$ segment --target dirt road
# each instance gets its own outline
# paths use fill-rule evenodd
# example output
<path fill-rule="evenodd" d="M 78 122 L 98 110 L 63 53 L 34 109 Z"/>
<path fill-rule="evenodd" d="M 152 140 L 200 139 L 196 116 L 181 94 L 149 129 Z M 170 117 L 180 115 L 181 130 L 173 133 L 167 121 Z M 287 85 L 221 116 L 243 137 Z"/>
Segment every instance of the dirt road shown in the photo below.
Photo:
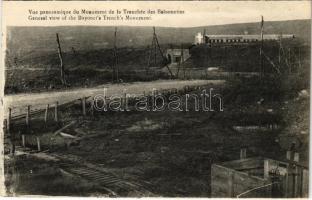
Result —
<path fill-rule="evenodd" d="M 5 119 L 8 113 L 8 108 L 12 108 L 12 116 L 20 115 L 26 113 L 27 106 L 30 105 L 32 110 L 44 109 L 47 104 L 54 106 L 57 101 L 61 105 L 79 98 L 98 95 L 104 93 L 104 88 L 107 88 L 106 96 L 119 95 L 126 93 L 132 95 L 139 95 L 145 92 L 150 92 L 154 89 L 159 90 L 175 88 L 179 90 L 179 89 L 183 89 L 184 86 L 198 86 L 210 84 L 220 85 L 226 82 L 223 80 L 158 80 L 160 81 L 144 82 L 127 83 L 113 84 L 107 84 L 99 86 L 92 88 L 82 88 L 63 91 L 44 92 L 40 93 L 32 94 L 27 94 L 7 95 L 4 97 Z"/>

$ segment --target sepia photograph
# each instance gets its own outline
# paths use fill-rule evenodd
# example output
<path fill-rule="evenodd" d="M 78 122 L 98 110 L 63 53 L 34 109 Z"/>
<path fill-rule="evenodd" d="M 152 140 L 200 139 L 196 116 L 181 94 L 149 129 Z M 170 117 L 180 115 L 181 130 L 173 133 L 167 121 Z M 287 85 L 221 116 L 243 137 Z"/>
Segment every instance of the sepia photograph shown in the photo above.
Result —
<path fill-rule="evenodd" d="M 2 115 L 3 119 L 2 150 L 4 195 L 18 197 L 28 196 L 107 197 L 180 197 L 221 198 L 307 198 L 309 194 L 310 73 L 311 57 L 311 1 L 273 2 L 215 2 L 171 2 L 138 2 L 115 4 L 110 8 L 110 2 L 84 6 L 67 7 L 60 2 L 41 4 L 5 2 L 2 37 L 3 81 Z"/>

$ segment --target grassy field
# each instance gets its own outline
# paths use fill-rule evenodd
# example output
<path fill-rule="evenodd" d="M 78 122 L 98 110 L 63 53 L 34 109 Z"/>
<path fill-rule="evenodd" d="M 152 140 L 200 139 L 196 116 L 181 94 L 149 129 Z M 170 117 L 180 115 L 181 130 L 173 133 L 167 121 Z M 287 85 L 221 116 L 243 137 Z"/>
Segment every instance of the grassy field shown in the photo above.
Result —
<path fill-rule="evenodd" d="M 7 68 L 6 73 L 6 87 L 5 92 L 6 94 L 15 93 L 50 91 L 64 89 L 60 79 L 59 61 L 57 53 L 48 53 L 43 55 L 29 55 L 20 61 L 14 62 L 7 56 L 6 63 Z M 66 78 L 70 88 L 88 87 L 92 87 L 103 84 L 113 82 L 112 77 L 113 72 L 112 67 L 114 64 L 114 58 L 112 49 L 101 49 L 103 50 L 83 51 L 74 53 L 70 52 L 63 52 Z M 148 81 L 162 79 L 168 79 L 169 75 L 160 71 L 151 71 L 148 75 L 146 72 L 148 49 L 142 49 L 124 48 L 118 50 L 118 57 L 119 81 L 125 82 Z M 158 53 L 156 67 L 165 66 L 159 63 L 163 61 Z"/>
<path fill-rule="evenodd" d="M 58 195 L 109 195 L 100 183 L 92 177 L 82 175 L 69 178 L 62 171 L 70 168 L 64 168 L 64 163 L 74 163 L 74 167 L 96 167 L 123 180 L 138 184 L 147 189 L 139 194 L 134 191 L 119 191 L 118 196 L 155 196 L 178 197 L 210 197 L 210 167 L 212 163 L 238 159 L 240 148 L 247 148 L 247 157 L 258 156 L 268 156 L 272 158 L 285 158 L 285 152 L 276 140 L 277 136 L 292 125 L 288 123 L 301 116 L 300 112 L 289 116 L 284 113 L 307 103 L 309 99 L 294 100 L 299 96 L 295 91 L 291 96 L 287 91 L 283 91 L 277 87 L 273 93 L 268 79 L 263 86 L 253 79 L 237 79 L 222 87 L 207 85 L 207 89 L 213 87 L 225 97 L 224 112 L 175 112 L 171 111 L 157 112 L 140 112 L 136 111 L 124 112 L 98 112 L 93 116 L 81 117 L 81 109 L 79 105 L 61 111 L 62 121 L 60 127 L 73 120 L 80 121 L 73 127 L 68 128 L 62 131 L 83 139 L 68 146 L 60 144 L 53 147 L 45 146 L 41 147 L 50 151 L 46 154 L 53 156 L 58 155 L 61 161 L 46 160 L 34 161 L 32 156 L 20 157 L 13 166 L 21 166 L 12 179 L 8 178 L 7 186 L 16 194 Z M 278 129 L 245 133 L 240 133 L 232 128 L 236 125 L 248 125 L 265 126 L 273 122 L 278 124 Z M 307 120 L 301 120 L 301 130 L 308 130 Z M 46 176 L 52 177 L 50 182 L 43 181 Z M 266 100 L 259 106 L 257 101 L 262 98 Z M 290 101 L 285 110 L 281 109 L 285 106 L 285 101 Z M 7 166 L 6 170 L 11 169 L 10 164 L 7 160 Z M 64 180 L 61 185 L 56 186 L 60 179 Z M 56 192 L 46 189 L 51 187 L 55 188 Z M 38 129 L 36 134 L 44 134 Z M 251 88 L 262 89 L 250 91 Z M 113 186 L 105 185 L 114 190 Z M 242 82 L 247 85 L 242 88 Z M 273 108 L 273 112 L 266 111 Z M 301 111 L 307 113 L 307 109 Z M 33 173 L 29 176 L 29 170 Z M 307 156 L 307 152 L 302 157 Z M 57 189 L 62 185 L 62 189 Z M 196 93 L 200 91 L 192 91 Z"/>
<path fill-rule="evenodd" d="M 212 79 L 215 75 L 205 71 L 209 67 L 217 67 L 223 72 L 259 72 L 260 66 L 259 43 L 252 43 L 250 44 L 228 45 L 214 45 L 210 47 L 206 45 L 192 46 L 189 44 L 185 44 L 184 48 L 189 48 L 191 57 L 180 67 L 186 70 L 186 77 L 182 76 L 184 70 L 180 70 L 180 74 L 178 78 L 207 78 Z M 37 54 L 35 51 L 18 59 L 14 59 L 9 53 L 6 58 L 6 77 L 5 94 L 37 92 L 59 90 L 67 87 L 61 84 L 59 60 L 57 53 L 48 52 Z M 67 88 L 71 88 L 92 87 L 107 83 L 113 82 L 112 76 L 114 61 L 113 49 L 105 49 L 70 51 L 63 52 L 65 71 L 68 84 Z M 156 63 L 154 63 L 154 55 L 151 56 L 149 73 L 146 72 L 149 61 L 149 47 L 132 48 L 125 47 L 118 49 L 118 56 L 119 82 L 126 82 L 147 81 L 163 79 L 170 79 L 170 73 L 164 68 L 167 62 L 158 52 L 156 55 Z M 298 40 L 291 41 L 283 41 L 282 45 L 283 49 L 280 52 L 281 58 L 279 62 L 279 42 L 275 41 L 265 42 L 263 50 L 266 56 L 264 59 L 264 70 L 268 73 L 276 73 L 276 67 L 283 73 L 290 71 L 295 72 L 299 72 L 304 75 L 308 72 L 310 60 L 310 48 Z M 167 48 L 179 48 L 179 46 L 167 45 L 161 47 L 164 54 Z"/>
<path fill-rule="evenodd" d="M 128 112 L 95 112 L 93 116 L 87 109 L 87 116 L 82 116 L 81 102 L 60 107 L 58 123 L 52 122 L 53 116 L 52 108 L 49 113 L 50 123 L 44 124 L 42 115 L 32 117 L 30 127 L 26 127 L 24 118 L 13 122 L 11 132 L 15 133 L 17 146 L 21 146 L 21 134 L 27 135 L 26 145 L 30 150 L 18 149 L 16 157 L 8 157 L 9 143 L 5 146 L 6 161 L 5 173 L 8 193 L 14 195 L 29 194 L 33 195 L 110 196 L 115 192 L 119 196 L 129 197 L 148 196 L 187 197 L 210 197 L 210 166 L 214 163 L 238 159 L 241 148 L 247 148 L 247 157 L 261 156 L 284 160 L 287 149 L 277 140 L 281 135 L 290 134 L 309 137 L 309 99 L 310 49 L 301 45 L 300 58 L 297 44 L 287 44 L 280 66 L 281 74 L 276 73 L 269 62 L 265 61 L 265 74 L 261 80 L 259 76 L 247 77 L 237 75 L 228 77 L 225 84 L 213 84 L 207 80 L 171 80 L 149 81 L 156 79 L 168 79 L 168 72 L 145 74 L 146 50 L 129 48 L 119 49 L 123 59 L 119 60 L 120 76 L 126 83 L 108 84 L 111 94 L 120 93 L 124 87 L 128 87 L 128 93 L 141 93 L 155 87 L 160 89 L 181 88 L 186 84 L 201 85 L 208 89 L 213 88 L 224 97 L 224 112 L 199 112 L 192 110 L 188 112 L 176 112 L 167 110 L 160 112 L 141 112 L 132 110 Z M 44 108 L 46 104 L 57 101 L 69 101 L 82 96 L 93 96 L 104 89 L 98 85 L 111 82 L 111 49 L 64 53 L 64 59 L 70 88 L 63 88 L 58 78 L 58 62 L 56 54 L 48 54 L 44 57 L 35 57 L 25 58 L 25 63 L 16 68 L 8 69 L 6 90 L 7 100 L 11 105 L 16 104 L 25 111 L 25 106 L 34 100 Z M 238 45 L 227 48 L 219 47 L 196 46 L 191 49 L 192 56 L 187 64 L 189 69 L 195 68 L 201 70 L 211 66 L 219 66 L 224 71 L 256 72 L 259 67 L 259 44 L 252 44 L 247 47 Z M 308 163 L 308 140 L 305 139 L 298 150 L 303 165 Z M 278 44 L 269 46 L 265 45 L 265 51 L 271 56 L 274 63 L 278 63 Z M 55 131 L 71 122 L 75 125 L 62 130 L 62 134 L 69 134 L 73 139 L 56 136 Z M 257 127 L 252 131 L 241 132 L 234 128 L 239 126 L 244 127 Z M 36 137 L 41 138 L 42 152 L 36 152 Z M 38 91 L 46 93 L 28 94 L 13 94 Z M 201 91 L 194 89 L 188 93 L 197 94 Z M 180 95 L 185 95 L 185 90 L 180 91 Z M 288 58 L 288 48 L 292 49 Z M 127 83 L 139 80 L 143 82 Z M 26 151 L 26 155 L 19 154 Z M 158 67 L 163 63 L 157 63 Z"/>

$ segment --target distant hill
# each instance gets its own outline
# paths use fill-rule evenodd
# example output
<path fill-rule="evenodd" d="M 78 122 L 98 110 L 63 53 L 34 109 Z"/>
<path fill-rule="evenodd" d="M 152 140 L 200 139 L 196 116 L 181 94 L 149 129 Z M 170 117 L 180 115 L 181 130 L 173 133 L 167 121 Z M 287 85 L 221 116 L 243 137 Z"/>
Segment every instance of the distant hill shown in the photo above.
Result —
<path fill-rule="evenodd" d="M 59 76 L 60 63 L 57 51 L 56 33 L 59 33 L 63 54 L 63 59 L 68 82 L 73 87 L 87 87 L 106 83 L 112 81 L 112 67 L 115 63 L 113 49 L 114 27 L 99 27 L 75 26 L 73 27 L 8 27 L 8 33 L 7 42 L 6 77 L 5 93 L 12 93 L 27 92 L 37 90 L 43 91 L 49 88 L 62 88 Z M 124 27 L 118 27 L 118 58 L 119 78 L 126 82 L 137 81 L 145 81 L 168 78 L 167 71 L 161 72 L 151 69 L 149 74 L 145 73 L 149 62 L 150 52 L 147 46 L 151 44 L 153 31 L 152 27 Z M 225 71 L 233 70 L 240 71 L 254 71 L 259 69 L 259 43 L 247 45 L 236 45 L 235 48 L 230 47 L 222 48 L 215 47 L 211 48 L 206 45 L 195 46 L 191 51 L 192 56 L 188 62 L 190 68 L 220 67 Z M 194 35 L 206 29 L 207 34 L 258 34 L 260 30 L 259 23 L 249 23 L 245 24 L 235 24 L 215 26 L 186 28 L 173 28 L 155 27 L 163 51 L 171 46 L 180 46 L 182 42 L 184 47 L 191 46 L 194 40 Z M 309 70 L 310 62 L 310 50 L 309 46 L 302 47 L 300 43 L 310 44 L 310 20 L 299 20 L 295 21 L 265 22 L 265 33 L 272 33 L 295 34 L 299 40 L 284 42 L 283 47 L 286 49 L 294 43 L 293 47 L 301 46 L 300 55 L 302 65 Z M 265 53 L 275 62 L 277 58 L 277 42 L 264 42 Z M 158 51 L 156 63 L 152 62 L 152 67 L 163 67 L 165 62 Z M 292 55 L 298 54 L 298 49 L 292 48 Z M 292 62 L 297 63 L 295 55 Z M 269 65 L 267 61 L 263 63 Z"/>
<path fill-rule="evenodd" d="M 71 52 L 73 47 L 77 51 L 84 51 L 111 48 L 114 34 L 114 27 L 79 26 L 70 26 L 64 27 L 8 27 L 8 35 L 7 40 L 8 54 L 12 59 L 16 57 L 21 60 L 28 57 L 34 57 L 57 51 L 57 47 L 55 38 L 55 34 L 59 32 L 62 47 L 64 52 Z M 234 24 L 210 26 L 204 27 L 178 28 L 156 27 L 158 37 L 160 44 L 169 44 L 178 45 L 182 43 L 193 43 L 195 33 L 202 32 L 205 28 L 207 34 L 259 34 L 260 30 L 260 23 L 243 23 L 241 24 Z M 279 21 L 265 22 L 265 33 L 270 34 L 294 34 L 306 44 L 310 44 L 311 27 L 310 20 L 294 20 L 290 21 Z M 150 45 L 152 37 L 152 27 L 135 27 L 123 26 L 118 28 L 118 47 L 131 47 L 135 48 Z"/>

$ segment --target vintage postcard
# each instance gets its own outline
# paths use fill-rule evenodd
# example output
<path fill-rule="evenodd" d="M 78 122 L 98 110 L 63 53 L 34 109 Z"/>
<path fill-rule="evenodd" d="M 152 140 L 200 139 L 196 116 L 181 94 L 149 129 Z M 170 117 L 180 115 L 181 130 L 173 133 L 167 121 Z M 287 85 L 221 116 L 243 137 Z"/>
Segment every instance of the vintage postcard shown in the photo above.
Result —
<path fill-rule="evenodd" d="M 2 1 L 1 90 L 1 128 L 0 187 L 2 196 L 95 197 L 145 197 L 258 198 L 308 198 L 309 192 L 310 77 L 311 53 L 311 1 L 87 1 Z"/>

